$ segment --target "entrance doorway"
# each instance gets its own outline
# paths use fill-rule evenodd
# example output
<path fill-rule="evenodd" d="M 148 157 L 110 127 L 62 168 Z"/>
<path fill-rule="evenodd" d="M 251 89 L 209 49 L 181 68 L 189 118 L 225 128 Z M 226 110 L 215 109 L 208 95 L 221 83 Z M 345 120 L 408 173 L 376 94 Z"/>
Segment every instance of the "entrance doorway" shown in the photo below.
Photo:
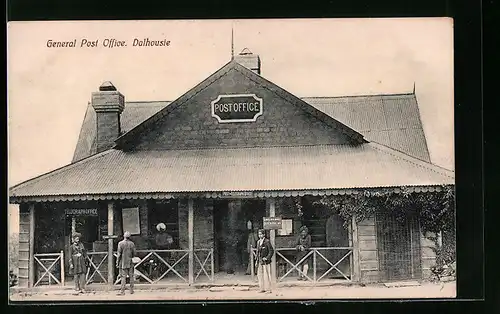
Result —
<path fill-rule="evenodd" d="M 421 279 L 420 235 L 418 219 L 414 217 L 406 217 L 403 219 L 397 219 L 394 215 L 382 214 L 377 214 L 376 220 L 378 252 L 380 269 L 384 280 L 391 281 L 396 280 L 417 279 Z"/>
<path fill-rule="evenodd" d="M 249 220 L 252 226 L 262 227 L 262 222 L 266 212 L 266 205 L 265 200 L 218 200 L 214 202 L 214 228 L 215 250 L 214 248 L 215 257 L 216 271 L 223 271 L 230 274 L 237 273 L 242 274 L 246 272 L 249 261 L 249 256 L 247 252 L 247 244 L 249 235 L 252 230 L 248 230 Z"/>

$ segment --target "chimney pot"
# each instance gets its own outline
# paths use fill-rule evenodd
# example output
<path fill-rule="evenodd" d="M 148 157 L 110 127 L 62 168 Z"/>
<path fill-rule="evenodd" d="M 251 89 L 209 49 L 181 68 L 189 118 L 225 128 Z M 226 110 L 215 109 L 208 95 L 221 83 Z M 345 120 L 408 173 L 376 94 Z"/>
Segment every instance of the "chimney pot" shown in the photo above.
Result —
<path fill-rule="evenodd" d="M 117 91 L 116 87 L 109 81 L 106 81 L 99 87 L 99 91 Z"/>

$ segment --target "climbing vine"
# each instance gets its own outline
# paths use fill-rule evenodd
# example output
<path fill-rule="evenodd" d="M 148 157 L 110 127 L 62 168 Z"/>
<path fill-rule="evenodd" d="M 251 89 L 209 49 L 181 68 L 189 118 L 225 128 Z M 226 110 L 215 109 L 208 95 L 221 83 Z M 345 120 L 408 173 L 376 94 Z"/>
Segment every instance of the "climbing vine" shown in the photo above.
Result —
<path fill-rule="evenodd" d="M 390 214 L 398 221 L 402 222 L 411 217 L 417 217 L 420 222 L 422 232 L 441 233 L 447 237 L 442 246 L 436 246 L 437 263 L 441 264 L 453 262 L 455 258 L 455 194 L 454 187 L 450 186 L 442 186 L 439 191 L 429 192 L 416 192 L 412 189 L 401 187 L 399 191 L 376 191 L 364 190 L 354 194 L 345 195 L 325 196 L 316 201 L 314 205 L 319 205 L 324 211 L 333 212 L 339 215 L 343 220 L 344 227 L 347 228 L 354 215 L 356 222 L 364 220 L 377 214 Z M 436 241 L 436 238 L 430 239 Z"/>

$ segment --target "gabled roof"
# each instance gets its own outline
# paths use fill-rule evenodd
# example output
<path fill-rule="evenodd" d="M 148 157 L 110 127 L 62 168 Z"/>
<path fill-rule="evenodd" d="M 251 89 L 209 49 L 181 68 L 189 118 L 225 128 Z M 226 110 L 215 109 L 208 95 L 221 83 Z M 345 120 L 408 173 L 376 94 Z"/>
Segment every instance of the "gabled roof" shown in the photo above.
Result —
<path fill-rule="evenodd" d="M 164 116 L 181 106 L 185 105 L 188 101 L 207 88 L 213 83 L 223 77 L 230 71 L 236 71 L 258 84 L 261 87 L 273 92 L 278 96 L 296 106 L 304 112 L 313 116 L 327 125 L 348 136 L 353 142 L 360 143 L 366 142 L 361 134 L 336 120 L 324 113 L 311 106 L 299 98 L 259 75 L 241 65 L 237 62 L 232 60 L 217 71 L 164 108 L 143 122 L 119 137 L 115 142 L 117 148 L 123 148 L 133 143 L 137 136 L 150 130 L 155 124 L 160 122 Z"/>
<path fill-rule="evenodd" d="M 358 145 L 325 145 L 290 147 L 244 148 L 230 148 L 195 150 L 141 151 L 126 151 L 111 149 L 17 185 L 10 189 L 11 201 L 20 198 L 36 198 L 53 196 L 73 198 L 77 196 L 88 198 L 94 197 L 125 194 L 129 197 L 134 194 L 235 191 L 289 191 L 328 190 L 356 188 L 378 188 L 404 186 L 437 186 L 454 184 L 454 173 L 376 143 L 366 143 Z"/>
<path fill-rule="evenodd" d="M 409 94 L 380 95 L 358 96 L 336 97 L 307 97 L 302 99 L 319 110 L 320 110 L 333 117 L 348 126 L 363 134 L 366 139 L 385 145 L 427 162 L 431 162 L 425 135 L 420 117 L 418 105 L 415 94 Z"/>
<path fill-rule="evenodd" d="M 395 94 L 389 95 L 350 96 L 336 97 L 303 97 L 304 101 L 337 120 L 361 133 L 367 140 L 377 142 L 425 161 L 430 162 L 430 158 L 425 136 L 420 118 L 417 101 L 414 94 Z M 170 101 L 153 101 L 151 102 L 127 102 L 124 111 L 121 116 L 121 124 L 122 132 L 127 132 L 171 103 Z M 75 162 L 96 153 L 95 146 L 96 127 L 95 112 L 89 103 L 82 126 L 72 162 Z"/>

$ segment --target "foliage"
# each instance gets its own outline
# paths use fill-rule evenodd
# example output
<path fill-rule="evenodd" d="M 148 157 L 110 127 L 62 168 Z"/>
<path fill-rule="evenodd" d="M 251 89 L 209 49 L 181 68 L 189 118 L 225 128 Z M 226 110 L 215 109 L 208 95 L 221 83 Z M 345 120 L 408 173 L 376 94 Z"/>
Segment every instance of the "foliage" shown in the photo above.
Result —
<path fill-rule="evenodd" d="M 390 214 L 395 216 L 396 220 L 403 222 L 410 217 L 418 217 L 421 225 L 421 229 L 423 233 L 430 232 L 435 233 L 441 231 L 445 234 L 447 240 L 443 242 L 443 246 L 436 249 L 437 259 L 438 264 L 454 262 L 455 256 L 455 199 L 454 187 L 450 186 L 442 186 L 439 191 L 429 192 L 416 192 L 404 187 L 397 192 L 392 190 L 384 191 L 361 190 L 354 194 L 345 195 L 325 196 L 315 203 L 325 211 L 331 212 L 332 210 L 340 216 L 344 221 L 344 227 L 347 228 L 353 216 L 357 222 L 359 222 L 377 214 Z"/>
<path fill-rule="evenodd" d="M 18 278 L 16 274 L 15 274 L 13 270 L 10 270 L 9 273 L 9 287 L 13 287 L 17 285 L 18 283 Z"/>
<path fill-rule="evenodd" d="M 8 246 L 9 268 L 9 287 L 13 287 L 13 286 L 17 285 L 18 281 L 17 272 L 18 272 L 19 246 L 19 233 L 11 233 L 9 236 Z"/>
<path fill-rule="evenodd" d="M 17 233 L 11 233 L 9 237 L 8 249 L 9 251 L 9 270 L 13 271 L 13 272 L 17 273 L 18 269 L 19 251 L 19 234 Z"/>

